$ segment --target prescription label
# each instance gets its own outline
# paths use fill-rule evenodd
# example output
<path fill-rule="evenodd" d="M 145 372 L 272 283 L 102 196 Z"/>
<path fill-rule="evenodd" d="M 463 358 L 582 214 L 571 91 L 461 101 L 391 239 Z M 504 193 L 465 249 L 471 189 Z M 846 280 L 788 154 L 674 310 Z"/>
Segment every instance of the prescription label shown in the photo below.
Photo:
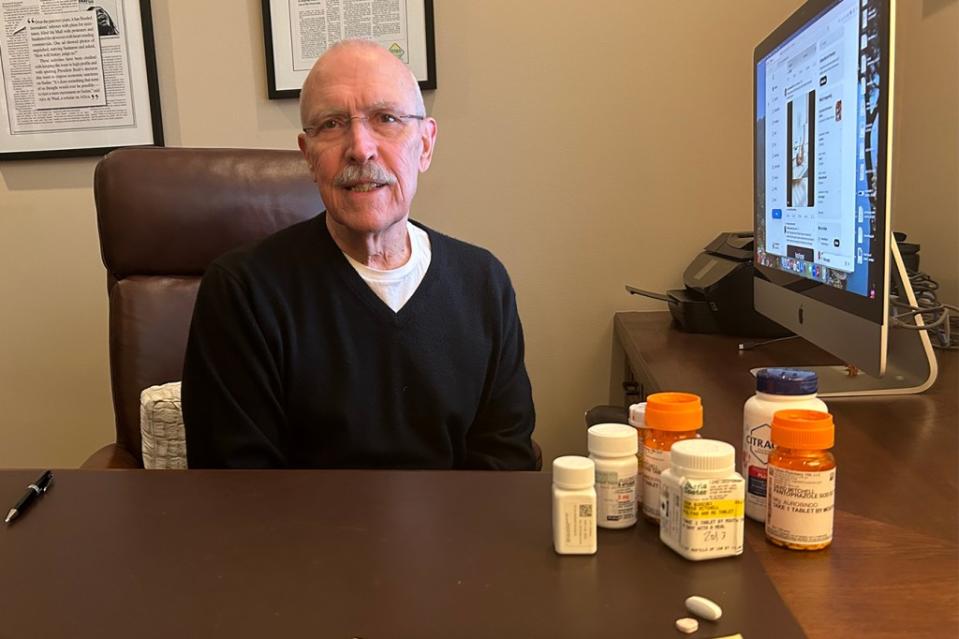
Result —
<path fill-rule="evenodd" d="M 743 526 L 745 482 L 740 476 L 734 478 L 718 479 L 663 479 L 661 490 L 660 536 L 662 540 L 688 558 L 693 559 L 704 559 L 742 554 L 743 548 Z"/>
<path fill-rule="evenodd" d="M 636 488 L 637 478 L 635 474 L 622 474 L 615 472 L 609 472 L 597 471 L 595 488 L 597 493 L 598 522 L 624 522 L 635 521 L 637 503 Z"/>
<path fill-rule="evenodd" d="M 643 450 L 642 470 L 643 476 L 642 499 L 642 508 L 643 514 L 654 519 L 659 519 L 660 503 L 660 494 L 661 472 L 670 467 L 670 452 L 650 447 L 644 445 Z"/>
<path fill-rule="evenodd" d="M 557 538 L 553 541 L 557 549 L 561 548 L 568 550 L 590 550 L 594 545 L 596 522 L 594 512 L 594 506 L 592 500 L 584 500 L 568 499 L 563 501 L 553 516 L 559 521 L 554 521 L 554 534 Z"/>
<path fill-rule="evenodd" d="M 827 543 L 832 540 L 835 496 L 836 469 L 816 472 L 793 471 L 770 465 L 768 471 L 766 534 L 774 540 L 789 544 L 808 545 Z"/>

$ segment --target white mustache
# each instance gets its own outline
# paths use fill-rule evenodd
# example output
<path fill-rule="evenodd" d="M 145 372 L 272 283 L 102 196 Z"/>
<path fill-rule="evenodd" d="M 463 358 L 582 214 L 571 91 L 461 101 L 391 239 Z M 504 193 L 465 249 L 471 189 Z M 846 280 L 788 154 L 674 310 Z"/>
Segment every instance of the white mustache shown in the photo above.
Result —
<path fill-rule="evenodd" d="M 362 165 L 350 164 L 344 167 L 334 179 L 335 186 L 340 187 L 351 187 L 361 183 L 371 183 L 391 185 L 396 183 L 396 178 L 386 170 L 380 166 L 372 163 L 367 163 Z"/>

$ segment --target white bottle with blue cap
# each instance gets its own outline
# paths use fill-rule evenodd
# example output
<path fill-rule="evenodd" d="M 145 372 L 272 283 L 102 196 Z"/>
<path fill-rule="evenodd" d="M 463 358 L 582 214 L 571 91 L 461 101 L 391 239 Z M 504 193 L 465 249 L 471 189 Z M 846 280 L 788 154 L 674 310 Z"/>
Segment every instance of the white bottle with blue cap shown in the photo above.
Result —
<path fill-rule="evenodd" d="M 767 459 L 772 447 L 770 436 L 772 415 L 780 410 L 801 409 L 829 412 L 826 404 L 816 396 L 818 389 L 818 378 L 814 371 L 783 368 L 769 368 L 759 370 L 756 375 L 756 394 L 747 400 L 744 407 L 744 429 L 741 473 L 746 481 L 746 497 L 745 514 L 756 521 L 764 522 L 766 517 Z"/>

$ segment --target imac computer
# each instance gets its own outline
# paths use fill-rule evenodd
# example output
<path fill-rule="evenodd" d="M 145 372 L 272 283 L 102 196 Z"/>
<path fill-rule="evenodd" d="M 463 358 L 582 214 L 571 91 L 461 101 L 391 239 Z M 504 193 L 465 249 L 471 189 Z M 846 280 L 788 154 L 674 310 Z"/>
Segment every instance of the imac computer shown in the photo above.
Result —
<path fill-rule="evenodd" d="M 844 361 L 851 366 L 816 367 L 822 396 L 919 393 L 932 386 L 937 372 L 935 356 L 919 315 L 912 330 L 892 324 L 890 295 L 915 306 L 916 302 L 891 231 L 891 187 L 895 18 L 895 0 L 809 0 L 755 48 L 754 56 L 754 107 L 755 253 L 754 302 L 756 310 Z"/>

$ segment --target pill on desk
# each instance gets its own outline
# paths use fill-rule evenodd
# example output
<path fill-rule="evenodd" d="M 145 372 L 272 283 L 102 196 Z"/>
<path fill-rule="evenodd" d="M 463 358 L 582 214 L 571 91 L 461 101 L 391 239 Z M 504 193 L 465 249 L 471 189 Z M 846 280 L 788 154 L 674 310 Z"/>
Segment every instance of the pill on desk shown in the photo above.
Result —
<path fill-rule="evenodd" d="M 686 617 L 675 620 L 676 629 L 686 634 L 690 634 L 695 632 L 699 629 L 699 624 L 697 620 L 693 618 Z"/>
<path fill-rule="evenodd" d="M 685 600 L 685 604 L 688 611 L 704 619 L 714 621 L 719 619 L 722 615 L 722 610 L 720 606 L 714 602 L 704 597 L 698 596 L 691 596 Z"/>

